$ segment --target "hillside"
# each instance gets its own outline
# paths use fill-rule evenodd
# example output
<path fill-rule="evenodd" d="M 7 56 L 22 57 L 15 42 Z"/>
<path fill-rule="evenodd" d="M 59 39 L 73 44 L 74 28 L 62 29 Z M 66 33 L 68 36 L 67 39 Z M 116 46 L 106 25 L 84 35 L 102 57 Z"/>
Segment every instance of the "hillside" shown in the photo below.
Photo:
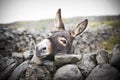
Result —
<path fill-rule="evenodd" d="M 63 19 L 63 21 L 67 29 L 69 29 L 81 20 L 85 19 L 86 17 L 89 21 L 89 27 L 95 27 L 105 23 L 106 24 L 111 25 L 116 27 L 117 25 L 117 28 L 120 24 L 120 15 L 116 15 L 112 16 L 91 16 L 79 17 L 67 18 Z M 33 29 L 44 32 L 48 32 L 54 25 L 54 19 L 45 19 L 47 20 L 32 21 L 20 21 L 12 23 L 4 24 L 0 24 L 0 26 L 10 27 L 17 28 L 22 28 Z"/>

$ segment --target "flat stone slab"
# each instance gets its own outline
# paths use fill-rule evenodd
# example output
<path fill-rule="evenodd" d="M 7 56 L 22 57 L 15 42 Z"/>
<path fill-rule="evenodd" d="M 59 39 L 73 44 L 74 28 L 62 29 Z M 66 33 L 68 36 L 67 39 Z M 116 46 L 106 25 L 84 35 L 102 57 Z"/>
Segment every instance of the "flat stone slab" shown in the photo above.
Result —
<path fill-rule="evenodd" d="M 63 55 L 55 55 L 55 65 L 58 66 L 59 66 L 71 63 L 75 63 L 81 60 L 82 59 L 82 55 L 72 54 L 65 54 Z"/>

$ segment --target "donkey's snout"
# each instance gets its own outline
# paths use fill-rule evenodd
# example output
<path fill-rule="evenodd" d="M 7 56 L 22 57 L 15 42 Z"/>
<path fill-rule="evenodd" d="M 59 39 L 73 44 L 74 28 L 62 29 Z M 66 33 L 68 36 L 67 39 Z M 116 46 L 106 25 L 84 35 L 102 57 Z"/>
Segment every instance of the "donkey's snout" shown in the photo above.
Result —
<path fill-rule="evenodd" d="M 39 43 L 36 47 L 36 56 L 39 57 L 44 58 L 50 54 L 52 53 L 52 46 L 50 41 L 48 40 L 50 39 L 45 39 Z"/>
<path fill-rule="evenodd" d="M 43 58 L 47 56 L 46 52 L 47 53 L 46 49 L 47 51 L 47 49 L 48 48 L 44 47 L 40 49 L 39 50 L 37 46 L 36 48 L 36 56 L 38 57 L 42 57 Z"/>
<path fill-rule="evenodd" d="M 42 48 L 40 51 L 38 48 L 38 47 L 36 47 L 36 55 L 37 57 L 41 57 Z"/>

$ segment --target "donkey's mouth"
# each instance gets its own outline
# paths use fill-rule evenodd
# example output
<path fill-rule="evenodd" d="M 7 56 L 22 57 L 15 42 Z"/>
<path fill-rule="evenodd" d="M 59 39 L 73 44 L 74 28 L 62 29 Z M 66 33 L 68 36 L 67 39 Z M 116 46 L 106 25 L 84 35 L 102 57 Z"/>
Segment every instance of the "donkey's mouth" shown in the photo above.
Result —
<path fill-rule="evenodd" d="M 39 56 L 42 58 L 45 58 L 49 55 L 46 54 L 44 54 Z"/>
<path fill-rule="evenodd" d="M 38 50 L 38 48 L 36 48 L 36 56 L 40 58 L 44 58 L 48 56 L 50 54 L 48 52 L 42 49 Z"/>

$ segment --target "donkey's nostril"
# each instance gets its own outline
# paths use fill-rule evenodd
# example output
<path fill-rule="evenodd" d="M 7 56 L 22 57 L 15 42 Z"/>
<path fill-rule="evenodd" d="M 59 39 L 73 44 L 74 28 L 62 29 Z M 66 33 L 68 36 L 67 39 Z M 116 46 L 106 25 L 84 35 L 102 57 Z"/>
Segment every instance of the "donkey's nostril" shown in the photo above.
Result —
<path fill-rule="evenodd" d="M 46 50 L 46 47 L 45 47 L 43 48 L 42 49 L 42 50 Z"/>

